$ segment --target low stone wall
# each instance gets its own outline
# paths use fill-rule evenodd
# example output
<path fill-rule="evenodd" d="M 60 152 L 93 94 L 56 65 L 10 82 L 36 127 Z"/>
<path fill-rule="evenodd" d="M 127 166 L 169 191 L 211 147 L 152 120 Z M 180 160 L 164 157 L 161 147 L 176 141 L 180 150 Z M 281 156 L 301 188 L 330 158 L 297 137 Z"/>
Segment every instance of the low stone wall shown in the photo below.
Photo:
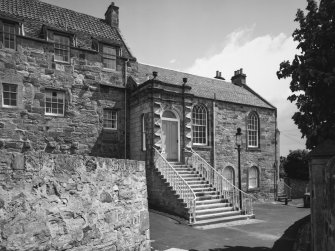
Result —
<path fill-rule="evenodd" d="M 149 237 L 149 221 L 145 172 L 145 166 L 143 162 L 124 160 L 97 158 L 88 156 L 66 155 L 55 155 L 44 153 L 33 153 L 25 154 L 0 152 L 0 250 L 125 250 L 150 250 Z"/>
<path fill-rule="evenodd" d="M 285 182 L 292 188 L 291 195 L 293 199 L 302 198 L 306 192 L 306 189 L 307 187 L 309 192 L 309 181 L 307 180 L 301 180 L 289 178 L 288 178 L 284 180 L 286 181 Z"/>

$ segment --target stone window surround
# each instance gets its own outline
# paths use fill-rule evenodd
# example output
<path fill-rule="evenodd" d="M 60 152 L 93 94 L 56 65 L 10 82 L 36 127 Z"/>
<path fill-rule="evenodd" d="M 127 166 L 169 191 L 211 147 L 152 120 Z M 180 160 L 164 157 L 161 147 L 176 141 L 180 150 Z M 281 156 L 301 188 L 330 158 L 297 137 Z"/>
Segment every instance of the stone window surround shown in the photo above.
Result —
<path fill-rule="evenodd" d="M 0 106 L 1 108 L 12 109 L 19 109 L 23 108 L 23 84 L 14 81 L 0 80 L 0 93 L 1 91 L 0 98 Z M 17 94 L 16 99 L 17 97 L 17 102 L 16 106 L 8 106 L 3 104 L 3 84 L 12 84 L 17 85 Z"/>
<path fill-rule="evenodd" d="M 248 168 L 247 177 L 247 191 L 256 191 L 260 190 L 260 176 L 261 178 L 260 168 L 258 167 L 259 166 L 253 165 Z M 257 172 L 257 186 L 253 187 L 250 187 L 250 172 L 252 168 L 256 168 Z"/>
<path fill-rule="evenodd" d="M 111 114 L 112 116 L 114 112 L 116 116 L 115 121 L 115 127 L 106 127 L 104 121 L 103 124 L 103 130 L 117 131 L 118 129 L 118 109 L 108 108 L 103 108 L 103 120 L 105 120 L 105 111 L 111 111 Z M 114 119 L 109 120 L 111 121 Z"/>
<path fill-rule="evenodd" d="M 45 31 L 46 40 L 54 44 L 54 50 L 56 50 L 56 47 L 57 43 L 55 43 L 54 39 L 54 35 L 63 37 L 67 37 L 69 39 L 69 43 L 67 46 L 66 44 L 68 56 L 68 61 L 66 61 L 56 60 L 54 55 L 54 62 L 58 63 L 67 64 L 71 64 L 71 46 L 75 46 L 73 43 L 75 35 L 73 33 L 64 31 L 61 31 L 55 28 L 45 26 Z"/>
<path fill-rule="evenodd" d="M 44 114 L 48 116 L 63 117 L 64 117 L 66 108 L 66 91 L 64 90 L 55 89 L 51 88 L 45 88 L 44 92 L 43 92 L 45 96 L 44 99 Z M 48 91 L 49 92 L 53 92 L 62 93 L 63 95 L 63 112 L 62 114 L 56 113 L 49 113 L 46 111 L 47 107 L 47 102 L 46 100 Z"/>
<path fill-rule="evenodd" d="M 258 114 L 257 111 L 252 111 L 247 115 L 246 120 L 246 150 L 249 151 L 260 151 L 260 119 Z M 257 127 L 258 125 L 257 132 L 257 146 L 249 146 L 249 134 L 248 129 L 249 119 L 251 115 L 255 115 L 257 118 Z"/>
<path fill-rule="evenodd" d="M 20 20 L 15 19 L 7 17 L 2 17 L 0 14 L 0 25 L 1 27 L 0 32 L 1 36 L 0 40 L 3 44 L 3 38 L 4 34 L 3 29 L 4 28 L 3 25 L 6 24 L 14 26 L 14 48 L 8 48 L 3 46 L 3 48 L 14 50 L 16 50 L 16 37 L 17 35 L 21 35 L 23 33 L 22 30 L 22 24 Z"/>
<path fill-rule="evenodd" d="M 207 147 L 208 145 L 209 140 L 208 137 L 208 124 L 209 126 L 208 119 L 208 111 L 207 107 L 203 104 L 195 104 L 192 108 L 192 145 L 195 147 Z M 205 120 L 206 124 L 204 125 L 205 127 L 205 143 L 194 143 L 193 138 L 194 129 L 193 128 L 194 125 L 193 120 L 193 112 L 195 107 L 199 107 L 204 110 L 205 114 Z"/>

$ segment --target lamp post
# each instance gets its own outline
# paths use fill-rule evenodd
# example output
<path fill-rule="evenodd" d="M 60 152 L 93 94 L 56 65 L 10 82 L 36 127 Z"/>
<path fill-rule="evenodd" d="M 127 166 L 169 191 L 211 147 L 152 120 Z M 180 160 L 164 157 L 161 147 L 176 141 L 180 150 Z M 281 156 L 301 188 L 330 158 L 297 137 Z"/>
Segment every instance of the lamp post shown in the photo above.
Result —
<path fill-rule="evenodd" d="M 237 131 L 235 136 L 235 140 L 236 148 L 238 152 L 238 180 L 239 196 L 239 200 L 240 210 L 242 210 L 242 194 L 241 189 L 242 191 L 241 184 L 241 171 L 240 160 L 240 156 L 242 141 L 242 137 L 241 128 L 237 128 Z"/>

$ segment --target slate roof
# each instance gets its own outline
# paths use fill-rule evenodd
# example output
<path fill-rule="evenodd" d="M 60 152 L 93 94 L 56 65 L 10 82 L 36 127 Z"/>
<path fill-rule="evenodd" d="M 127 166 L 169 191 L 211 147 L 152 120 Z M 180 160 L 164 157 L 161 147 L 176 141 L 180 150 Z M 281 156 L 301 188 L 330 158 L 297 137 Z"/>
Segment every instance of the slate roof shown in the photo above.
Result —
<path fill-rule="evenodd" d="M 26 35 L 34 37 L 38 37 L 41 31 L 41 25 L 46 24 L 52 27 L 59 28 L 74 32 L 80 32 L 85 33 L 97 38 L 104 38 L 120 42 L 124 42 L 118 29 L 109 25 L 102 19 L 85 14 L 76 12 L 72 10 L 56 6 L 36 0 L 0 0 L 0 15 L 23 19 L 24 19 Z"/>
<path fill-rule="evenodd" d="M 187 85 L 191 87 L 191 93 L 198 97 L 213 99 L 215 94 L 217 100 L 260 107 L 275 109 L 275 107 L 265 100 L 259 95 L 248 87 L 241 87 L 226 81 L 220 80 L 213 78 L 208 78 L 171 70 L 149 65 L 141 64 L 139 62 L 138 69 L 139 72 L 138 79 L 139 84 L 141 84 L 152 78 L 152 72 L 155 71 L 159 73 L 156 79 L 165 83 L 179 85 L 183 84 L 182 78 L 188 78 Z"/>

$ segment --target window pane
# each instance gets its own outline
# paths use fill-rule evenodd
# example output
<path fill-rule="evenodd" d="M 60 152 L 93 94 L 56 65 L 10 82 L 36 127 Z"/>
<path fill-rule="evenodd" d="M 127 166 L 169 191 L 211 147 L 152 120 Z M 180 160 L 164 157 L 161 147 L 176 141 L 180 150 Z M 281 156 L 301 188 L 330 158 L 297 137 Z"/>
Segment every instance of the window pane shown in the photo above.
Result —
<path fill-rule="evenodd" d="M 13 24 L 8 24 L 4 23 L 3 26 L 2 31 L 3 29 L 3 33 L 1 33 L 1 41 L 2 41 L 5 48 L 15 49 L 15 25 Z"/>
<path fill-rule="evenodd" d="M 47 90 L 45 94 L 45 110 L 46 114 L 51 115 L 64 115 L 65 95 L 62 91 Z"/>
<path fill-rule="evenodd" d="M 192 121 L 193 127 L 192 125 L 193 133 L 193 143 L 198 144 L 206 144 L 207 142 L 207 114 L 206 109 L 202 106 L 195 105 L 192 111 Z"/>
<path fill-rule="evenodd" d="M 117 112 L 113 110 L 108 109 L 104 109 L 103 114 L 104 116 L 103 127 L 107 128 L 116 129 L 117 129 Z"/>
<path fill-rule="evenodd" d="M 8 84 L 4 83 L 3 86 L 3 105 L 10 106 L 17 106 L 17 85 L 13 84 Z"/>

